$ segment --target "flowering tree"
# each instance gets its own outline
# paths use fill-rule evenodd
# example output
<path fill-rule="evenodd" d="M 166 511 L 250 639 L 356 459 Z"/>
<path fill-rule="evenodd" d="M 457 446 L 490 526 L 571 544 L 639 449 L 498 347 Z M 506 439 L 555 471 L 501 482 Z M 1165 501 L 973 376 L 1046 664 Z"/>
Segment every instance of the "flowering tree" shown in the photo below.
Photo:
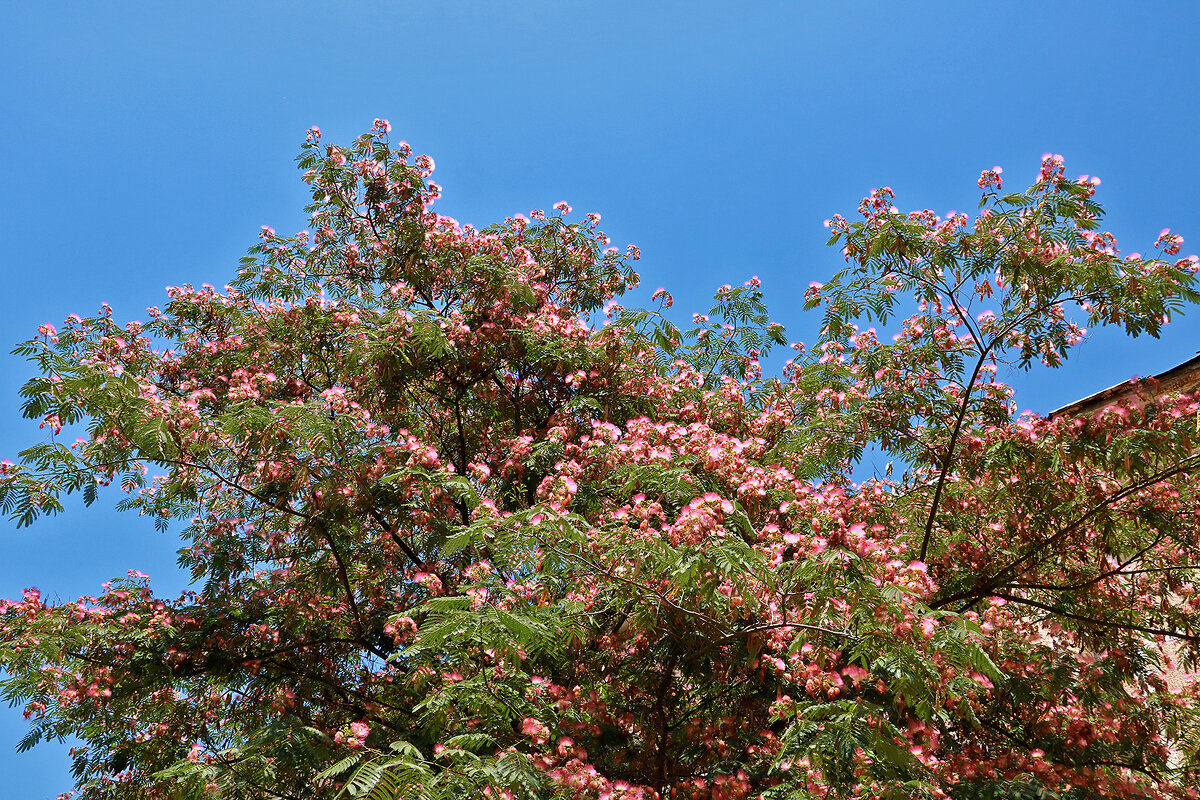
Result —
<path fill-rule="evenodd" d="M 572 222 L 565 204 L 478 231 L 434 211 L 433 161 L 389 140 L 383 120 L 349 147 L 325 146 L 314 127 L 298 159 L 313 193 L 311 232 L 285 238 L 266 227 L 230 287 L 176 287 L 144 323 L 74 316 L 19 347 L 41 373 L 24 387 L 25 413 L 55 434 L 0 471 L 0 505 L 22 525 L 59 510 L 62 496 L 118 483 L 124 508 L 186 526 L 180 558 L 195 580 L 179 599 L 157 598 L 137 572 L 73 603 L 49 604 L 34 590 L 0 605 L 0 688 L 31 720 L 24 743 L 73 735 L 76 787 L 83 798 L 911 798 L 1194 798 L 1200 728 L 1194 684 L 1164 678 L 1173 661 L 1194 664 L 1200 639 L 1200 534 L 1194 466 L 1200 404 L 1194 398 L 1135 393 L 1091 418 L 1017 417 L 998 365 L 1058 364 L 1085 334 L 1079 323 L 1150 333 L 1196 298 L 1196 258 L 1175 260 L 1182 239 L 1164 231 L 1163 258 L 1120 257 L 1093 198 L 1097 179 L 1065 180 L 1060 158 L 1047 156 L 1032 188 L 1004 196 L 999 168 L 983 172 L 980 214 L 898 213 L 887 188 L 871 192 L 857 221 L 829 221 L 848 267 L 806 299 L 826 315 L 819 342 L 800 346 L 779 377 L 763 378 L 758 359 L 787 339 L 768 318 L 757 281 L 718 290 L 714 309 L 685 334 L 664 318 L 665 290 L 655 310 L 627 311 L 614 300 L 635 283 L 636 248 L 611 249 L 594 213 Z M 857 478 L 867 449 L 894 460 L 902 474 Z M 64 445 L 59 428 L 86 424 L 86 435 Z"/>

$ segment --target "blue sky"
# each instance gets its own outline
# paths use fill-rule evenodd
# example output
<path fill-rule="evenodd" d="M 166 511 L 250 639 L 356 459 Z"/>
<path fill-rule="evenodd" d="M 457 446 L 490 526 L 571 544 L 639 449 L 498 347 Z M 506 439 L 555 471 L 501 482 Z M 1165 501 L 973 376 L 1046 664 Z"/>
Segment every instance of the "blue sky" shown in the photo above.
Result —
<path fill-rule="evenodd" d="M 836 272 L 842 258 L 824 246 L 823 218 L 852 212 L 871 186 L 891 185 L 901 208 L 974 209 L 980 169 L 1002 164 L 1009 189 L 1029 184 L 1044 150 L 1064 154 L 1069 174 L 1091 173 L 1104 179 L 1098 195 L 1123 249 L 1148 252 L 1162 226 L 1184 234 L 1188 254 L 1200 248 L 1197 132 L 1200 128 L 1200 4 L 1189 2 L 928 3 L 860 2 L 339 2 L 0 4 L 3 133 L 0 352 L 72 312 L 91 313 L 105 300 L 121 319 L 141 318 L 169 284 L 226 284 L 263 223 L 286 233 L 304 228 L 304 191 L 292 161 L 309 125 L 321 125 L 327 141 L 347 141 L 382 116 L 416 149 L 437 159 L 441 212 L 480 226 L 565 199 L 579 211 L 599 211 L 614 242 L 639 244 L 645 295 L 661 284 L 673 291 L 681 317 L 706 309 L 715 287 L 761 276 L 773 314 L 798 339 L 810 338 L 814 322 L 800 313 L 802 289 Z M 184 585 L 174 568 L 176 543 L 142 520 L 114 514 L 111 495 L 89 510 L 80 508 L 22 531 L 0 522 L 0 596 L 13 597 L 28 585 L 69 600 L 134 567 L 151 574 L 155 587 L 172 596 Z M 1012 376 L 1020 406 L 1044 412 L 1136 374 L 1153 374 L 1189 357 L 1200 347 L 1200 308 L 1156 341 L 1098 332 L 1062 370 Z M 7 798 L 52 798 L 69 787 L 65 749 L 45 745 L 20 756 L 12 749 L 24 729 L 18 710 L 0 709 L 0 769 Z M 36 424 L 20 421 L 17 390 L 31 369 L 6 354 L 0 372 L 0 456 L 9 457 L 41 436 Z"/>

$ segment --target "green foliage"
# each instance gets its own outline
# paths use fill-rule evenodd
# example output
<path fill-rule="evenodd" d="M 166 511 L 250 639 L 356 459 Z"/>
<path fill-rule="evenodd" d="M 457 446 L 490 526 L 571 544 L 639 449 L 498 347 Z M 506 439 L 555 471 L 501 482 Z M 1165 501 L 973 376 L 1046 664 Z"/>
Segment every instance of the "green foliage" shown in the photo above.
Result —
<path fill-rule="evenodd" d="M 155 596 L 137 572 L 73 603 L 47 603 L 36 591 L 0 604 L 0 698 L 26 709 L 31 729 L 18 747 L 74 736 L 73 777 L 88 800 L 315 798 L 798 798 L 1183 798 L 1198 756 L 1195 694 L 1165 684 L 1168 660 L 1197 663 L 1200 626 L 1192 585 L 1200 573 L 1197 400 L 1140 386 L 1098 413 L 1076 419 L 1017 418 L 999 366 L 1058 365 L 1085 334 L 1079 320 L 1157 336 L 1165 318 L 1197 300 L 1195 260 L 1122 259 L 1102 231 L 1092 183 L 1066 181 L 1053 157 L 1027 193 L 986 192 L 977 220 L 897 213 L 885 188 L 863 199 L 861 221 L 830 220 L 849 266 L 804 298 L 825 320 L 815 347 L 796 345 L 780 376 L 763 378 L 760 360 L 788 340 L 769 316 L 758 280 L 717 290 L 714 306 L 683 333 L 666 316 L 670 295 L 656 292 L 657 310 L 626 310 L 614 301 L 633 284 L 636 249 L 612 250 L 595 214 L 577 222 L 536 212 L 478 231 L 433 212 L 432 161 L 389 141 L 384 121 L 346 148 L 323 145 L 313 130 L 298 160 L 313 194 L 311 232 L 284 238 L 265 228 L 230 289 L 175 287 L 146 324 L 74 317 L 17 348 L 39 373 L 23 387 L 24 410 L 49 436 L 0 468 L 0 508 L 22 527 L 110 484 L 125 494 L 118 507 L 179 525 L 192 588 L 174 601 Z M 902 467 L 865 480 L 857 470 L 868 452 Z M 59 441 L 64 426 L 86 429 L 73 446 Z"/>

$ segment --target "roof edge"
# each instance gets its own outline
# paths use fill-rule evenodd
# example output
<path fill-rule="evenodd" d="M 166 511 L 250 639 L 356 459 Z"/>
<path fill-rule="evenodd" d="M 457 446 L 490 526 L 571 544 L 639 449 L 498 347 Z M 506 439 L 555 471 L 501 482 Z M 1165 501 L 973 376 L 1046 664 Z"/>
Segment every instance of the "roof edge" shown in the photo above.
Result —
<path fill-rule="evenodd" d="M 1048 418 L 1067 415 L 1077 415 L 1092 406 L 1096 406 L 1102 401 L 1120 396 L 1128 392 L 1133 384 L 1148 378 L 1135 378 L 1131 380 L 1116 384 L 1050 412 Z M 1149 377 L 1163 384 L 1171 383 L 1175 379 L 1200 370 L 1200 354 L 1161 373 Z"/>

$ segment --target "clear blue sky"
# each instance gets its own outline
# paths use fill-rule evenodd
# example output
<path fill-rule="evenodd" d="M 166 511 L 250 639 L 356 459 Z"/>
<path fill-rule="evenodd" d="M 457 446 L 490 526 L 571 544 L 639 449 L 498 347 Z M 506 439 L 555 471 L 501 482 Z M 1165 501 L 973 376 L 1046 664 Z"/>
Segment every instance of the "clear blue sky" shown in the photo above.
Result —
<path fill-rule="evenodd" d="M 262 223 L 288 233 L 303 228 L 304 191 L 292 162 L 307 126 L 321 125 L 328 141 L 347 141 L 381 116 L 392 120 L 394 134 L 437 159 L 442 212 L 479 226 L 566 199 L 579 211 L 599 211 L 615 243 L 637 242 L 645 288 L 669 287 L 682 314 L 705 309 L 715 287 L 760 275 L 776 317 L 798 338 L 811 337 L 812 321 L 799 314 L 802 290 L 840 267 L 839 254 L 825 249 L 822 221 L 836 211 L 848 215 L 872 186 L 891 185 L 902 208 L 974 209 L 978 171 L 999 163 L 1012 189 L 1029 184 L 1044 150 L 1064 154 L 1069 174 L 1099 174 L 1110 227 L 1126 249 L 1148 252 L 1162 226 L 1184 234 L 1186 253 L 1199 250 L 1200 4 L 1193 2 L 930 3 L 926 2 L 461 2 L 19 3 L 0 3 L 3 124 L 0 353 L 33 334 L 37 325 L 110 303 L 122 319 L 142 318 L 170 283 L 226 283 Z M 21 531 L 0 523 L 0 596 L 15 596 L 28 585 L 69 600 L 134 567 L 152 574 L 156 588 L 173 596 L 183 585 L 173 566 L 176 543 L 141 520 L 111 513 L 112 498 Z M 1097 334 L 1066 369 L 1014 377 L 1021 406 L 1043 412 L 1136 374 L 1153 374 L 1189 357 L 1200 347 L 1200 308 L 1157 341 Z M 24 729 L 18 710 L 0 710 L 0 794 L 17 800 L 51 798 L 69 786 L 64 749 L 46 745 L 20 756 L 12 748 Z M 10 457 L 43 434 L 19 418 L 17 389 L 31 371 L 20 359 L 5 355 L 0 374 L 0 456 Z"/>

